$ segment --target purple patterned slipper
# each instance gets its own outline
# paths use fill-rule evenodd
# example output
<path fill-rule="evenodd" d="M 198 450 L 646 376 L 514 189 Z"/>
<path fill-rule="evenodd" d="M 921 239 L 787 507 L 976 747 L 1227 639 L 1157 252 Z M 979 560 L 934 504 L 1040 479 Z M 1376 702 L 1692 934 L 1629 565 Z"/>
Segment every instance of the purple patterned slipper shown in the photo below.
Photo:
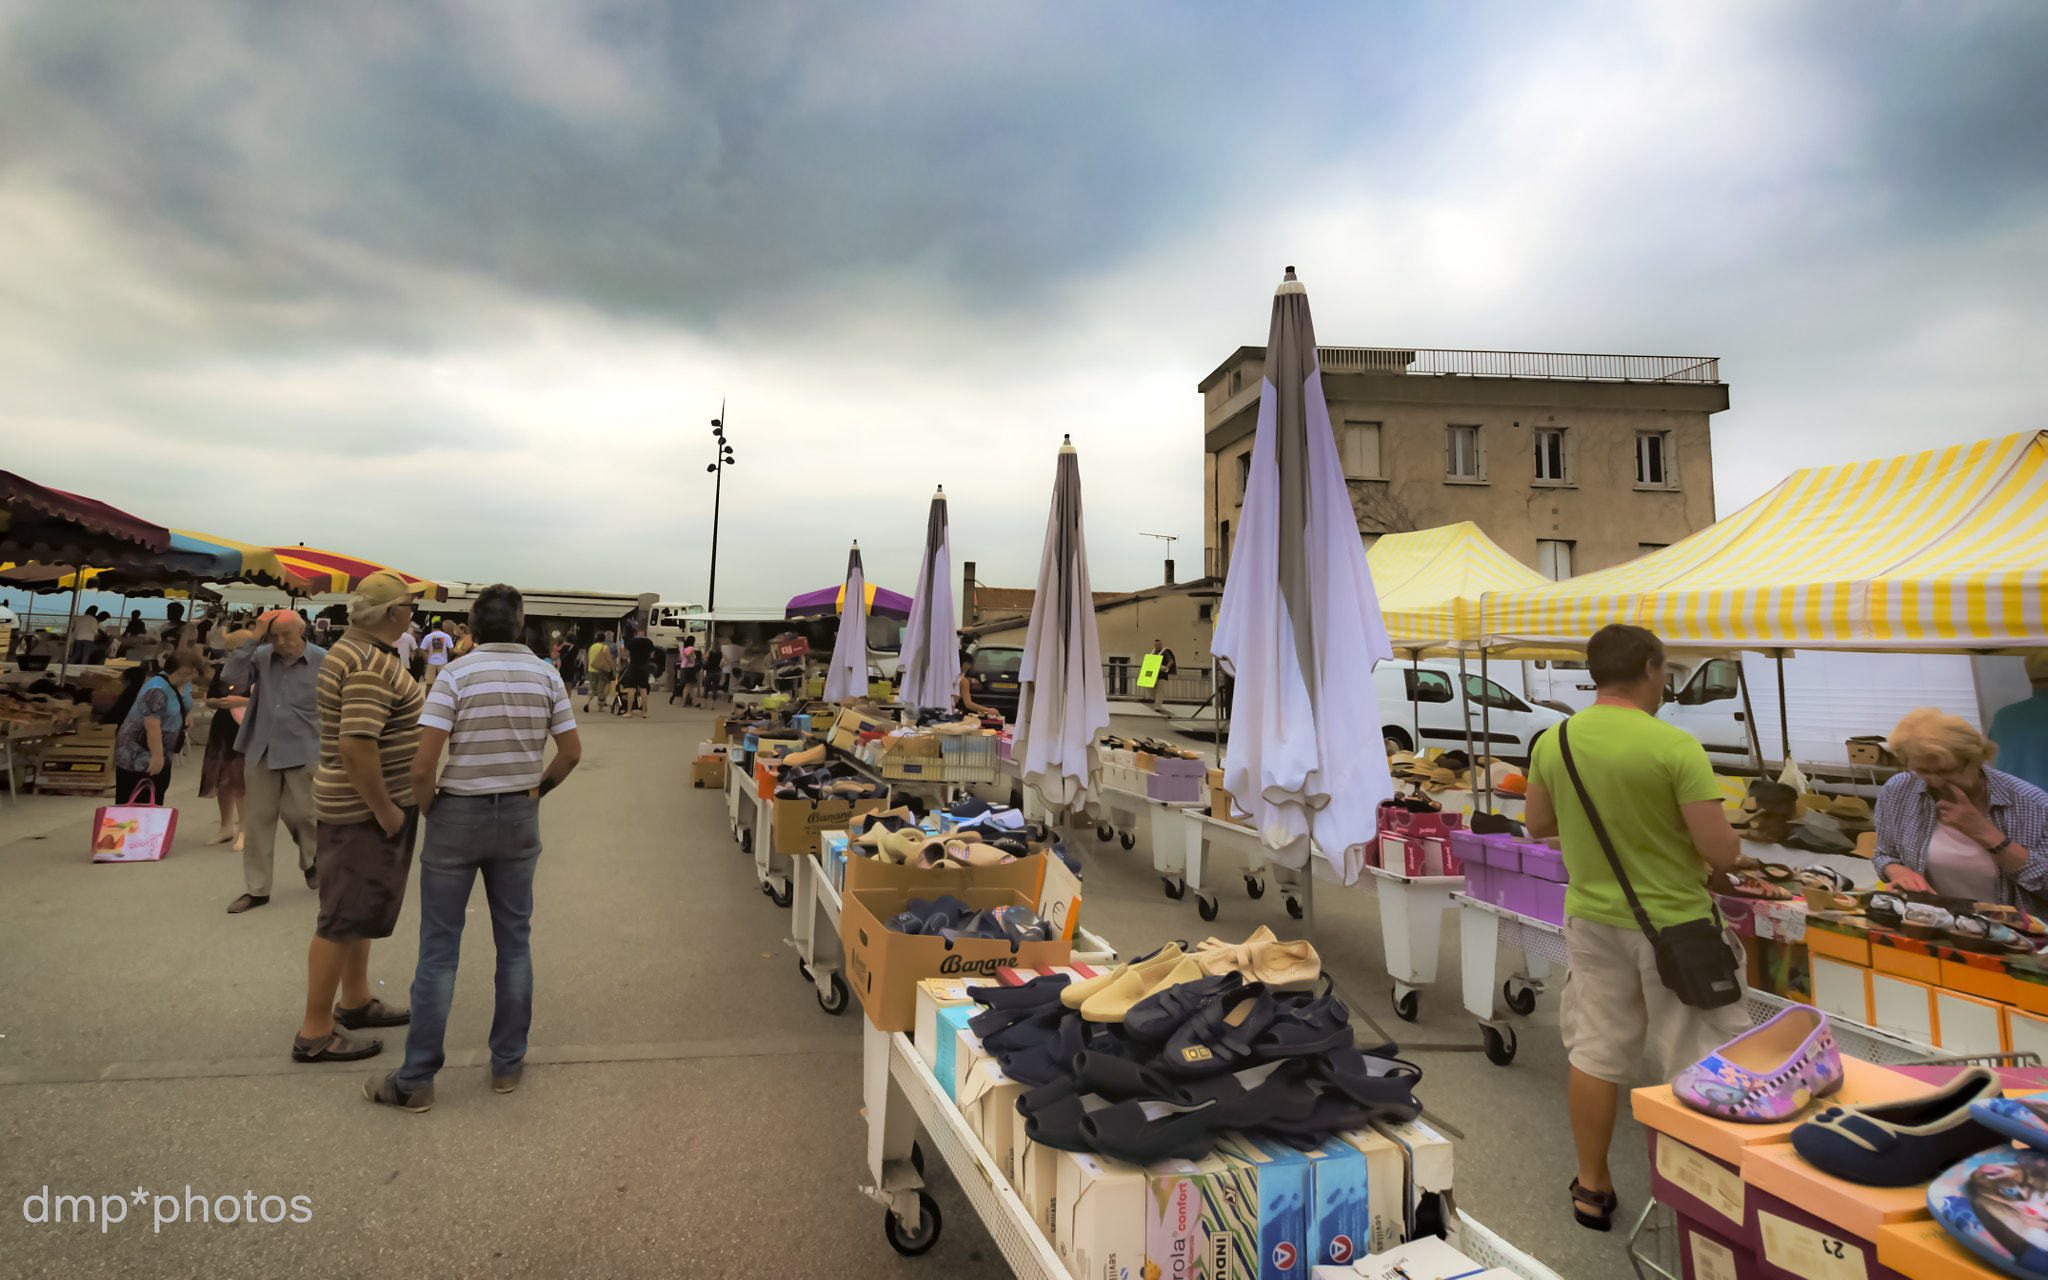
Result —
<path fill-rule="evenodd" d="M 1838 1091 L 1844 1079 L 1839 1052 L 1825 1014 L 1806 1006 L 1793 1006 L 1732 1040 L 1681 1073 L 1673 1083 L 1674 1095 L 1689 1107 L 1720 1119 L 1742 1123 L 1776 1123 L 1791 1119 L 1815 1099 Z"/>

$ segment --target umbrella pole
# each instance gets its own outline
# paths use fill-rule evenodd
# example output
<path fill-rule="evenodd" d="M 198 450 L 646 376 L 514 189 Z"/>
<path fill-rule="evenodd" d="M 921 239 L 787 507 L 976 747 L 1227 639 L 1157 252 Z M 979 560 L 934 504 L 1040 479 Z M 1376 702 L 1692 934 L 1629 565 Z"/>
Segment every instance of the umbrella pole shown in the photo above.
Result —
<path fill-rule="evenodd" d="M 1789 743 L 1789 733 L 1786 694 L 1784 678 L 1784 652 L 1781 648 L 1774 651 L 1775 656 L 1780 718 L 1781 744 L 1783 755 L 1782 764 L 1789 765 L 1792 760 Z"/>
<path fill-rule="evenodd" d="M 1465 739 L 1467 747 L 1468 770 L 1476 770 L 1477 766 L 1475 746 L 1472 735 L 1472 727 L 1470 723 L 1470 692 L 1467 686 L 1467 659 L 1464 649 L 1459 650 L 1459 697 L 1458 702 L 1465 731 Z M 1468 772 L 1468 790 L 1472 790 L 1470 777 Z"/>
<path fill-rule="evenodd" d="M 1412 649 L 1411 654 L 1411 678 L 1409 690 L 1413 723 L 1413 752 L 1419 756 L 1422 750 L 1422 738 L 1419 725 L 1419 649 Z"/>
<path fill-rule="evenodd" d="M 1763 764 L 1760 745 L 1750 693 L 1746 678 L 1746 665 L 1738 658 L 1738 682 L 1743 702 L 1746 736 L 1752 763 L 1759 775 L 1763 775 Z"/>
<path fill-rule="evenodd" d="M 1482 737 L 1488 745 L 1487 763 L 1484 784 L 1484 800 L 1485 812 L 1492 814 L 1491 757 L 1493 741 L 1490 731 L 1490 695 L 1487 691 L 1488 679 L 1488 651 L 1482 644 L 1481 651 L 1481 673 Z"/>
<path fill-rule="evenodd" d="M 59 683 L 64 683 L 68 677 L 68 660 L 72 642 L 70 633 L 76 620 L 83 568 L 74 569 L 74 587 L 71 597 L 69 611 L 62 641 Z"/>

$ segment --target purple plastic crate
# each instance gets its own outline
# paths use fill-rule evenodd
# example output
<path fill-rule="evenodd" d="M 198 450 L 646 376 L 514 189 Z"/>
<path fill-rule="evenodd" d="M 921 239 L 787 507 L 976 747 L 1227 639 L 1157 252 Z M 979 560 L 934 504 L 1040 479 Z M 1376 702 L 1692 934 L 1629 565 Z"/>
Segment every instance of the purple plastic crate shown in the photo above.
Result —
<path fill-rule="evenodd" d="M 1197 800 L 1203 777 L 1199 774 L 1177 775 L 1154 774 L 1147 775 L 1147 794 L 1149 798 L 1164 802 L 1189 803 Z"/>
<path fill-rule="evenodd" d="M 1531 907 L 1522 913 L 1561 927 L 1564 923 L 1566 884 L 1533 878 L 1527 881 L 1533 893 Z"/>
<path fill-rule="evenodd" d="M 1204 761 L 1175 757 L 1153 757 L 1150 773 L 1154 776 L 1168 776 L 1172 777 L 1191 776 L 1198 778 L 1206 777 L 1208 766 Z"/>
<path fill-rule="evenodd" d="M 1524 844 L 1520 850 L 1521 869 L 1523 873 L 1548 882 L 1562 884 L 1568 879 L 1561 853 L 1543 846 Z"/>

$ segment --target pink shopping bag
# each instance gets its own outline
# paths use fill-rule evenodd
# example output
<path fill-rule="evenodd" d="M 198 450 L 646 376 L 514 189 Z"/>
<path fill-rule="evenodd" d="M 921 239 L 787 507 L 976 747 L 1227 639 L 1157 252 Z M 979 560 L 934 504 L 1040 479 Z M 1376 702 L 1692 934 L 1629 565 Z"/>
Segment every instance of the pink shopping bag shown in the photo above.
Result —
<path fill-rule="evenodd" d="M 92 840 L 93 862 L 132 862 L 162 860 L 174 840 L 178 811 L 153 804 L 104 805 L 96 810 Z M 151 800 L 155 799 L 153 787 L 147 792 Z"/>

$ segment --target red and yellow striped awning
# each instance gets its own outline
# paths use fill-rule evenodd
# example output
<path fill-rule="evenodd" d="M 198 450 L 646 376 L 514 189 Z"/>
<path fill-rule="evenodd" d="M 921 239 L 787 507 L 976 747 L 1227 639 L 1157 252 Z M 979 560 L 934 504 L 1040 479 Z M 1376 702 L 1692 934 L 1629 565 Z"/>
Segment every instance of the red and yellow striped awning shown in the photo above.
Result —
<path fill-rule="evenodd" d="M 445 600 L 448 595 L 444 586 L 371 561 L 299 545 L 268 548 L 295 576 L 312 582 L 309 594 L 342 593 L 351 591 L 365 578 L 377 572 L 391 570 L 409 585 L 421 587 L 435 600 Z"/>

